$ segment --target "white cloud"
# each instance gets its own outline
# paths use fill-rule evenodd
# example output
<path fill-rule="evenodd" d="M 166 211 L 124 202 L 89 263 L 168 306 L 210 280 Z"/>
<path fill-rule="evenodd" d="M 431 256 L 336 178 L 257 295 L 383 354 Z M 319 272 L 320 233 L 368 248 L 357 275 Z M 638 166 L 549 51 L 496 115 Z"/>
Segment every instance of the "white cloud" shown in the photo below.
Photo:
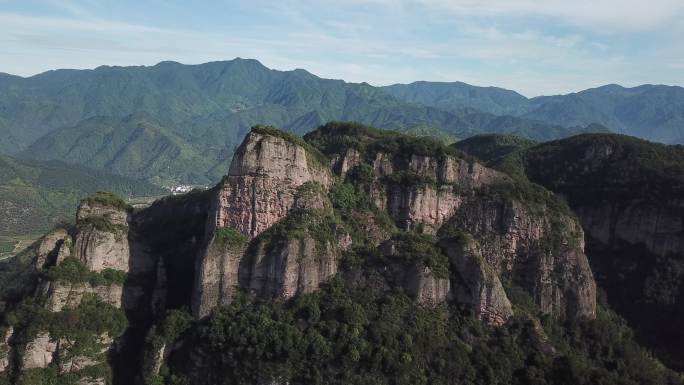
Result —
<path fill-rule="evenodd" d="M 549 17 L 575 24 L 589 27 L 593 29 L 616 28 L 628 30 L 660 27 L 664 23 L 679 20 L 684 13 L 684 1 L 680 0 L 531 0 L 417 0 L 422 4 L 432 7 L 449 11 L 459 15 L 506 16 L 536 16 Z"/>

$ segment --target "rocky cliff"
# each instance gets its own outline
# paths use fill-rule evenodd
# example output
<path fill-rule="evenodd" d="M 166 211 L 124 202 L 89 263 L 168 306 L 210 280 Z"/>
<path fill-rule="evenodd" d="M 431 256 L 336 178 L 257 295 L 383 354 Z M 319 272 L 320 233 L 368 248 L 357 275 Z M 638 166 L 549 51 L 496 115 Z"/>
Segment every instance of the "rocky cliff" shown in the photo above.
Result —
<path fill-rule="evenodd" d="M 512 179 L 438 143 L 354 125 L 329 124 L 302 139 L 270 127 L 255 126 L 238 149 L 225 178 L 213 189 L 160 200 L 146 208 L 134 210 L 116 197 L 103 193 L 83 201 L 77 213 L 75 227 L 49 233 L 38 245 L 34 265 L 40 272 L 33 300 L 17 306 L 13 336 L 6 343 L 19 357 L 5 364 L 13 381 L 30 376 L 63 376 L 79 373 L 93 381 L 122 383 L 153 382 L 167 372 L 173 358 L 193 345 L 177 342 L 187 323 L 203 324 L 213 313 L 250 299 L 284 304 L 313 299 L 321 289 L 343 286 L 381 296 L 405 295 L 413 306 L 440 315 L 460 308 L 494 328 L 508 324 L 521 309 L 513 306 L 507 291 L 518 288 L 530 296 L 540 312 L 560 321 L 592 319 L 596 315 L 595 284 L 583 250 L 583 233 L 572 213 L 548 191 Z M 158 323 L 189 309 L 195 319 L 164 325 Z M 363 319 L 351 304 L 343 316 L 356 322 Z M 84 325 L 89 317 L 99 322 L 76 331 L 73 325 Z M 32 314 L 40 321 L 29 321 L 21 315 Z"/>
<path fill-rule="evenodd" d="M 594 318 L 596 303 L 596 286 L 584 252 L 583 233 L 574 216 L 560 201 L 541 188 L 524 182 L 514 181 L 503 173 L 490 169 L 460 153 L 431 143 L 387 133 L 371 131 L 358 127 L 329 125 L 325 128 L 307 135 L 306 139 L 315 144 L 332 159 L 332 168 L 344 173 L 346 178 L 364 188 L 379 208 L 387 211 L 402 230 L 436 234 L 445 238 L 454 232 L 471 234 L 482 244 L 482 256 L 498 275 L 528 291 L 544 313 L 561 318 Z M 502 314 L 509 314 L 508 309 L 502 308 Z"/>
<path fill-rule="evenodd" d="M 653 346 L 659 357 L 677 368 L 684 368 L 684 356 L 680 348 L 684 341 L 684 333 L 679 325 L 684 321 L 684 291 L 679 283 L 684 277 L 684 202 L 684 148 L 653 143 L 621 135 L 582 135 L 573 138 L 541 144 L 525 151 L 522 156 L 525 173 L 532 180 L 565 197 L 569 205 L 577 215 L 586 234 L 587 252 L 598 280 L 607 292 L 609 302 L 636 328 L 640 338 Z M 660 314 L 654 319 L 651 314 Z"/>
<path fill-rule="evenodd" d="M 72 229 L 58 229 L 48 234 L 39 241 L 35 250 L 34 268 L 39 271 L 34 298 L 25 299 L 10 315 L 14 325 L 8 329 L 4 347 L 6 360 L 2 365 L 8 377 L 22 384 L 50 383 L 62 377 L 62 381 L 103 383 L 111 381 L 111 373 L 106 362 L 107 354 L 113 347 L 113 341 L 123 333 L 126 322 L 123 309 L 124 303 L 132 308 L 143 290 L 133 285 L 124 286 L 129 268 L 128 207 L 112 194 L 100 193 L 82 202 L 77 213 L 76 224 Z"/>

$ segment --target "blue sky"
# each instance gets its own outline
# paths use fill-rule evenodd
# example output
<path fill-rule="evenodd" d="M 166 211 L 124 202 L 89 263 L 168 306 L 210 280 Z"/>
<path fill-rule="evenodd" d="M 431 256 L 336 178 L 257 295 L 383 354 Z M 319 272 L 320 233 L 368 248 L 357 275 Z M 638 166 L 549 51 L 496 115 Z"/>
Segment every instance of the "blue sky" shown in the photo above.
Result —
<path fill-rule="evenodd" d="M 684 85 L 684 0 L 379 0 L 213 1 L 41 0 L 0 0 L 0 71 L 25 76 L 57 68 L 94 68 L 100 65 L 152 65 L 165 59 L 190 64 L 241 57 L 258 59 L 268 67 L 284 70 L 302 68 L 322 77 L 381 85 L 419 80 L 462 81 L 478 85 L 507 87 L 529 96 L 570 92 L 609 83 L 631 86 L 645 83 Z"/>

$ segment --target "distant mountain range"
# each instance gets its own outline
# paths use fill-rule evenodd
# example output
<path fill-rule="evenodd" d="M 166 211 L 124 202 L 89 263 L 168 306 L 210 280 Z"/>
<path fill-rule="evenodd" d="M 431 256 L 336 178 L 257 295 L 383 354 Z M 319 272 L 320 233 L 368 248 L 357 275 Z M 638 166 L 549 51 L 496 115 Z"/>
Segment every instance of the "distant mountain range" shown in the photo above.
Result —
<path fill-rule="evenodd" d="M 408 102 L 429 106 L 453 112 L 461 111 L 465 108 L 472 108 L 498 115 L 506 114 L 530 120 L 534 120 L 565 127 L 584 126 L 594 123 L 602 125 L 614 132 L 627 134 L 654 141 L 672 144 L 684 144 L 684 88 L 676 86 L 652 85 L 644 85 L 632 88 L 627 88 L 612 84 L 566 95 L 544 96 L 529 99 L 513 91 L 494 87 L 478 87 L 459 82 L 450 83 L 428 82 L 415 82 L 410 84 L 399 84 L 381 88 L 390 94 Z"/>
<path fill-rule="evenodd" d="M 320 78 L 304 70 L 282 71 L 272 70 L 250 58 L 195 65 L 162 62 L 154 66 L 122 67 L 101 66 L 93 70 L 56 70 L 25 78 L 0 73 L 0 152 L 28 159 L 55 160 L 79 164 L 163 185 L 214 182 L 226 171 L 234 149 L 251 126 L 264 123 L 279 126 L 301 135 L 329 121 L 355 121 L 383 128 L 432 136 L 450 141 L 484 133 L 506 133 L 541 141 L 567 137 L 578 133 L 617 131 L 668 143 L 682 141 L 684 134 L 683 116 L 684 90 L 678 87 L 646 86 L 630 89 L 608 86 L 575 94 L 528 99 L 513 91 L 492 87 L 477 87 L 462 83 L 421 82 L 383 87 Z"/>

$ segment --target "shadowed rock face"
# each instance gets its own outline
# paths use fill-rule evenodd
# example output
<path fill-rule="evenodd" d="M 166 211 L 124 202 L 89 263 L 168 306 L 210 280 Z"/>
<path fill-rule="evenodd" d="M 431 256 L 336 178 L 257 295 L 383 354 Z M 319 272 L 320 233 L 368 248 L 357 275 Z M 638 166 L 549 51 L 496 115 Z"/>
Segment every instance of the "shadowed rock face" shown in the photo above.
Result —
<path fill-rule="evenodd" d="M 617 242 L 624 242 L 635 245 L 642 244 L 654 255 L 663 257 L 669 254 L 678 255 L 684 255 L 684 218 L 681 214 L 684 210 L 684 202 L 665 202 L 661 205 L 634 202 L 626 207 L 608 203 L 595 206 L 579 206 L 576 210 L 585 231 L 596 240 L 605 245 L 610 246 Z"/>
<path fill-rule="evenodd" d="M 596 285 L 585 254 L 583 252 L 584 244 L 581 227 L 572 218 L 545 211 L 537 212 L 532 208 L 514 200 L 510 201 L 482 197 L 469 199 L 461 208 L 461 212 L 453 217 L 451 226 L 468 232 L 481 242 L 482 256 L 497 274 L 507 277 L 528 291 L 544 313 L 560 318 L 594 318 L 596 303 Z M 551 225 L 553 220 L 559 223 L 555 226 Z"/>
<path fill-rule="evenodd" d="M 396 279 L 400 282 L 410 297 L 417 303 L 428 306 L 435 306 L 446 302 L 449 296 L 451 286 L 449 278 L 445 276 L 439 276 L 433 272 L 430 268 L 420 261 L 416 261 L 407 266 L 398 266 L 393 269 L 392 274 L 397 275 Z M 394 257 L 399 254 L 398 250 L 402 245 L 398 241 L 390 240 L 380 245 L 379 249 L 382 254 L 387 257 Z M 414 256 L 408 255 L 409 258 Z"/>
<path fill-rule="evenodd" d="M 454 279 L 458 281 L 454 286 L 454 297 L 458 302 L 468 305 L 480 320 L 495 326 L 505 324 L 513 314 L 512 306 L 509 300 L 496 272 L 482 256 L 481 246 L 473 239 L 469 237 L 463 239 L 444 239 L 440 244 L 449 258 L 450 264 L 455 273 Z"/>

